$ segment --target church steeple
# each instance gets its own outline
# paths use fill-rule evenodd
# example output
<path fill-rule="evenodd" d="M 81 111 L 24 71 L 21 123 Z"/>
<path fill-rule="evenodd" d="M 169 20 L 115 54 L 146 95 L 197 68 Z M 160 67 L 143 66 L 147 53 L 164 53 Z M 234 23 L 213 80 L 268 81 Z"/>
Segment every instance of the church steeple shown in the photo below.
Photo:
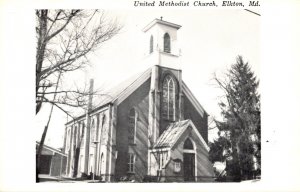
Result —
<path fill-rule="evenodd" d="M 168 125 L 172 122 L 183 120 L 183 106 L 182 83 L 182 75 L 179 50 L 177 40 L 177 32 L 181 27 L 180 25 L 165 21 L 162 19 L 155 19 L 143 29 L 147 38 L 147 48 L 146 57 L 144 61 L 146 65 L 152 66 L 150 89 L 149 94 L 149 127 L 148 131 L 149 143 L 148 143 L 151 148 L 151 143 L 155 143 L 157 139 L 165 130 Z"/>
<path fill-rule="evenodd" d="M 146 53 L 149 57 L 152 62 L 152 65 L 158 65 L 178 69 L 180 68 L 179 61 L 180 51 L 178 47 L 177 36 L 177 32 L 181 27 L 180 25 L 166 21 L 165 22 L 162 17 L 159 19 L 155 19 L 144 28 L 143 30 L 146 35 L 148 39 L 148 49 Z"/>

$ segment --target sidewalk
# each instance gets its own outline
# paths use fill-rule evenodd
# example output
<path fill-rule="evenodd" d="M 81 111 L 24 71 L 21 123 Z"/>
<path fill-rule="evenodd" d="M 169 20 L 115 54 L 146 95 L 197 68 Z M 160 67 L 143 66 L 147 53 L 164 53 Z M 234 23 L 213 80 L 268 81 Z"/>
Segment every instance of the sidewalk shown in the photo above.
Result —
<path fill-rule="evenodd" d="M 40 183 L 45 182 L 51 182 L 68 183 L 102 183 L 98 181 L 100 180 L 80 180 L 72 178 L 65 177 L 53 176 L 43 174 L 39 174 L 38 177 L 39 177 L 39 181 Z"/>

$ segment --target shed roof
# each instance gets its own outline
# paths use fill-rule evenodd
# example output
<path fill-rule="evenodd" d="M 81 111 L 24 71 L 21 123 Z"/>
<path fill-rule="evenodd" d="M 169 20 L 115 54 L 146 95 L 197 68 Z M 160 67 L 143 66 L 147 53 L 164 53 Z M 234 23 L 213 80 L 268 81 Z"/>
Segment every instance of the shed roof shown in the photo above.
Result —
<path fill-rule="evenodd" d="M 44 144 L 43 147 L 43 149 L 42 154 L 43 152 L 43 151 L 48 150 L 52 152 L 54 156 L 54 152 L 55 153 L 59 154 L 63 156 L 68 156 L 60 150 L 49 146 Z M 37 148 L 39 148 L 38 147 L 40 144 L 39 140 L 38 142 L 37 140 L 36 143 Z M 36 154 L 37 152 L 37 151 L 36 149 Z"/>

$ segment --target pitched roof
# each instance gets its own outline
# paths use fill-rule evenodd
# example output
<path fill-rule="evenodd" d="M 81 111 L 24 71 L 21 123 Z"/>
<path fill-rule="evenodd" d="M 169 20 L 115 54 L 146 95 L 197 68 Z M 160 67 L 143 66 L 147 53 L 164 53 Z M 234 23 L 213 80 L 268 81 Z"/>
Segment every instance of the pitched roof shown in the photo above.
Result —
<path fill-rule="evenodd" d="M 141 72 L 137 73 L 120 83 L 116 86 L 110 89 L 106 90 L 102 92 L 100 97 L 93 98 L 93 109 L 98 108 L 109 103 L 111 103 L 117 101 L 117 102 L 121 100 L 125 97 L 130 94 L 135 90 L 150 77 L 151 72 L 151 68 L 148 68 L 148 69 Z"/>
<path fill-rule="evenodd" d="M 183 80 L 182 83 L 183 81 L 182 85 L 183 91 L 186 95 L 187 97 L 192 103 L 196 109 L 201 115 L 203 117 L 204 114 L 208 115 L 208 113 L 207 113 L 199 102 L 191 91 L 185 83 Z"/>
<path fill-rule="evenodd" d="M 179 121 L 174 123 L 170 123 L 168 127 L 167 128 L 158 139 L 154 145 L 154 148 L 172 148 L 181 136 L 187 129 L 190 125 L 196 134 L 199 138 L 202 143 L 207 150 L 209 149 L 207 144 L 194 125 L 192 121 L 188 119 L 188 120 Z"/>
<path fill-rule="evenodd" d="M 165 21 L 161 19 L 156 19 L 158 18 L 155 19 L 145 27 L 144 27 L 143 31 L 145 32 L 149 30 L 153 25 L 157 24 L 161 24 L 166 25 L 170 27 L 177 28 L 175 29 L 180 29 L 181 27 L 181 25 L 180 25 L 166 21 Z"/>
<path fill-rule="evenodd" d="M 92 111 L 93 111 L 97 110 L 110 103 L 114 103 L 118 104 L 120 103 L 125 99 L 140 86 L 149 78 L 150 78 L 152 70 L 152 66 L 146 70 L 144 70 L 133 75 L 116 86 L 112 88 L 105 90 L 101 91 L 101 94 L 97 96 L 93 96 L 93 104 Z M 183 83 L 183 91 L 186 95 L 189 100 L 190 100 L 197 110 L 201 115 L 202 116 L 207 113 L 192 93 L 184 82 Z M 77 120 L 84 117 L 86 114 L 84 113 L 80 115 L 75 119 Z M 75 120 L 72 120 L 66 123 L 67 125 Z"/>
<path fill-rule="evenodd" d="M 112 88 L 101 91 L 101 92 L 98 96 L 94 95 L 92 103 L 93 101 L 92 111 L 94 111 L 103 107 L 110 103 L 114 103 L 115 102 L 119 103 L 122 101 L 135 90 L 150 77 L 151 73 L 151 68 L 146 69 L 148 70 L 144 70 L 133 75 L 127 79 L 123 81 L 116 86 Z M 83 118 L 86 114 L 84 113 L 82 114 L 77 116 L 76 120 Z M 72 120 L 66 123 L 67 125 L 75 120 Z"/>
<path fill-rule="evenodd" d="M 176 123 L 171 123 L 167 128 L 162 134 L 157 141 L 154 146 L 156 148 L 172 147 L 185 130 L 189 124 L 189 121 L 191 120 L 182 120 L 184 121 L 174 122 Z"/>
<path fill-rule="evenodd" d="M 116 86 L 110 89 L 106 90 L 104 90 L 100 97 L 94 97 L 93 100 L 93 109 L 95 109 L 112 102 L 119 101 L 116 103 L 119 103 L 125 99 L 125 97 L 132 93 L 135 90 L 151 76 L 152 69 L 151 67 L 146 70 L 140 72 L 133 75 Z M 203 116 L 203 113 L 208 114 L 204 109 L 190 90 L 183 80 L 183 91 L 191 101 L 194 105 L 200 114 Z"/>

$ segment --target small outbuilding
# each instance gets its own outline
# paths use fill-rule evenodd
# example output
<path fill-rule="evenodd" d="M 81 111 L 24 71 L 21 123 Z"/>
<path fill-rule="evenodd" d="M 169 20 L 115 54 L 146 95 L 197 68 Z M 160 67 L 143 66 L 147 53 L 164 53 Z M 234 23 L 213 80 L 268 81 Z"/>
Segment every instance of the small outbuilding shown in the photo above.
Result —
<path fill-rule="evenodd" d="M 38 169 L 39 173 L 37 174 L 44 174 L 52 176 L 60 176 L 64 174 L 65 172 L 67 157 L 68 156 L 59 150 L 52 147 L 48 146 L 44 144 L 43 147 L 41 155 L 40 166 Z M 40 144 L 39 142 L 36 142 L 36 155 Z"/>

